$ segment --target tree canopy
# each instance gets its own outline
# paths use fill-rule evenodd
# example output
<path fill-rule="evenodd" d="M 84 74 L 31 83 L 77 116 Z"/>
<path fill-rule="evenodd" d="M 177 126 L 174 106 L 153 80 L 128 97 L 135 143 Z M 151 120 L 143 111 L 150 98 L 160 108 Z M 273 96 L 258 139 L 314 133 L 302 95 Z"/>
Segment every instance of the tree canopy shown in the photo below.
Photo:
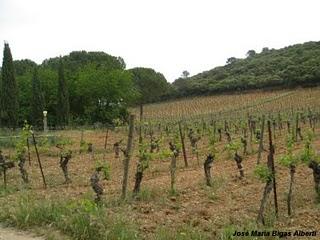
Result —
<path fill-rule="evenodd" d="M 158 100 L 169 85 L 161 73 L 157 73 L 153 69 L 133 70 L 126 70 L 126 64 L 122 57 L 115 57 L 103 52 L 96 52 L 76 51 L 64 56 L 46 59 L 39 65 L 28 59 L 13 61 L 10 67 L 4 62 L 1 68 L 3 73 L 0 79 L 8 79 L 4 74 L 10 70 L 10 76 L 15 78 L 17 87 L 13 95 L 21 108 L 16 108 L 17 118 L 20 125 L 26 120 L 33 123 L 34 126 L 42 127 L 42 110 L 48 111 L 48 120 L 49 126 L 65 126 L 70 119 L 70 124 L 92 124 L 98 122 L 105 124 L 112 124 L 115 119 L 126 121 L 128 105 L 137 102 L 137 97 L 143 95 L 147 96 L 144 100 L 149 101 Z M 6 116 L 3 107 L 1 108 L 3 122 Z M 1 80 L 1 86 L 8 86 L 3 80 Z M 9 56 L 5 47 L 5 56 L 4 60 Z M 151 94 L 148 92 L 155 88 Z"/>
<path fill-rule="evenodd" d="M 170 86 L 165 78 L 161 73 L 157 72 L 150 68 L 146 68 L 138 67 L 140 68 L 135 68 L 128 70 L 132 73 L 133 77 L 133 81 L 135 86 L 139 93 L 139 103 L 147 103 L 156 101 L 161 100 L 161 98 L 165 96 L 169 92 L 170 88 Z"/>

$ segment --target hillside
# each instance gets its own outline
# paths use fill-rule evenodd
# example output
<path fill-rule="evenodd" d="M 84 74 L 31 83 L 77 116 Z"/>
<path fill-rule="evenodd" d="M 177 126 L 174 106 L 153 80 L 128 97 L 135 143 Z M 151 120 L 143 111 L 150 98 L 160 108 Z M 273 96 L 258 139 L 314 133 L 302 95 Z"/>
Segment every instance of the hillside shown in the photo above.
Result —
<path fill-rule="evenodd" d="M 264 48 L 261 53 L 257 53 L 253 50 L 249 50 L 245 59 L 239 59 L 232 57 L 228 59 L 226 65 L 209 70 L 188 78 L 179 78 L 173 84 L 176 90 L 174 94 L 176 96 L 198 95 L 239 90 L 270 88 L 286 88 L 298 86 L 312 86 L 320 83 L 320 42 L 308 42 L 303 44 L 298 44 L 280 49 L 279 50 Z"/>

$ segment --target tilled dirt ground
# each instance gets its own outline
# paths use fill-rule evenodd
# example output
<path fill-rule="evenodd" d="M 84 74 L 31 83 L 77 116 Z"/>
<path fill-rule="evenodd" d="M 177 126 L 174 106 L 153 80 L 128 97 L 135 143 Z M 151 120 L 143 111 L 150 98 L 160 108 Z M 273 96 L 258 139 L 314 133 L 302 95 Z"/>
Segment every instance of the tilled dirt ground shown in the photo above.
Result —
<path fill-rule="evenodd" d="M 5 228 L 0 226 L 0 240 L 44 240 L 43 238 L 37 237 L 34 236 L 25 232 L 19 231 L 9 228 Z"/>

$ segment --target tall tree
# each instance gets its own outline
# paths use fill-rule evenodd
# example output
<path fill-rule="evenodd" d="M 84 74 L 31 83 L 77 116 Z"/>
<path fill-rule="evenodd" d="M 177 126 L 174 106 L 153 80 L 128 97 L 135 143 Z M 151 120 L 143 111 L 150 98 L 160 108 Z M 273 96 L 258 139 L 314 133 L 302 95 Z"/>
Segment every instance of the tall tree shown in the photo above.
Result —
<path fill-rule="evenodd" d="M 187 77 L 191 74 L 186 70 L 185 69 L 182 73 L 182 78 L 189 78 Z"/>
<path fill-rule="evenodd" d="M 139 92 L 140 94 L 139 103 L 142 104 L 147 103 L 158 100 L 169 91 L 170 85 L 162 74 L 150 68 L 146 68 L 138 67 L 139 68 L 134 68 L 129 70 L 133 75 L 133 82 L 136 88 Z"/>
<path fill-rule="evenodd" d="M 57 108 L 58 124 L 62 127 L 68 125 L 69 121 L 70 104 L 69 103 L 69 95 L 66 80 L 65 81 L 64 68 L 62 58 L 60 58 L 58 72 L 58 104 Z"/>
<path fill-rule="evenodd" d="M 11 51 L 8 43 L 5 43 L 4 46 L 3 61 L 1 74 L 2 78 L 1 87 L 1 114 L 2 124 L 7 127 L 16 128 L 18 124 L 18 110 L 19 106 L 18 101 L 18 88 L 15 76 L 14 71 L 13 61 Z"/>
<path fill-rule="evenodd" d="M 36 66 L 34 69 L 32 80 L 32 107 L 32 114 L 31 118 L 32 120 L 32 124 L 35 126 L 42 126 L 43 113 L 44 107 L 44 101 L 39 79 L 38 74 L 38 70 Z"/>

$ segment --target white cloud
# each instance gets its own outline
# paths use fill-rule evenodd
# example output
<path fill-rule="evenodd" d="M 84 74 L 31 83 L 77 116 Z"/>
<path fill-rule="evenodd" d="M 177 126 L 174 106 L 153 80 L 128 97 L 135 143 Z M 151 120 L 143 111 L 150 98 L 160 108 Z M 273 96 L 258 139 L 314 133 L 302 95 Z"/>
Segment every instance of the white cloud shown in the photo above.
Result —
<path fill-rule="evenodd" d="M 29 58 L 39 63 L 46 58 L 66 54 L 74 50 L 103 51 L 124 58 L 128 67 L 142 66 L 151 67 L 163 73 L 169 81 L 173 81 L 185 69 L 193 74 L 224 64 L 227 58 L 233 56 L 243 58 L 248 49 L 254 49 L 259 52 L 263 47 L 278 48 L 297 43 L 320 40 L 320 34 L 317 30 L 320 18 L 318 11 L 320 4 L 318 0 L 222 0 L 218 1 L 208 0 L 94 0 L 87 1 L 72 0 L 0 0 L 0 41 L 7 40 L 10 44 L 14 59 Z"/>

